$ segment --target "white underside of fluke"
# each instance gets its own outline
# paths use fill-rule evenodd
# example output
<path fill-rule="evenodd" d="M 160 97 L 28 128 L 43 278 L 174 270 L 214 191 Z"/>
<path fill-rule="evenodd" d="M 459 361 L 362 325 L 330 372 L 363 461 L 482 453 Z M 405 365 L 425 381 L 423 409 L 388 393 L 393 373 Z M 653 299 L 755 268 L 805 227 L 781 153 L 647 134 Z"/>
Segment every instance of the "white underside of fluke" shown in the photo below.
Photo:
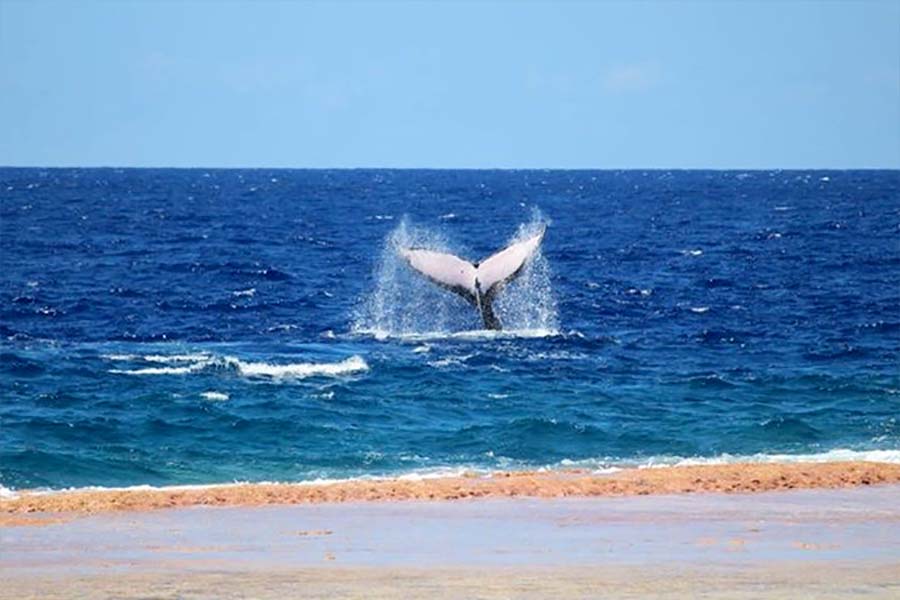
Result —
<path fill-rule="evenodd" d="M 517 242 L 492 255 L 477 265 L 451 254 L 421 249 L 401 249 L 400 253 L 411 267 L 435 283 L 463 295 L 471 295 L 474 300 L 496 292 L 498 287 L 514 278 L 518 275 L 539 247 L 544 234 L 543 227 L 540 232 L 522 241 Z"/>

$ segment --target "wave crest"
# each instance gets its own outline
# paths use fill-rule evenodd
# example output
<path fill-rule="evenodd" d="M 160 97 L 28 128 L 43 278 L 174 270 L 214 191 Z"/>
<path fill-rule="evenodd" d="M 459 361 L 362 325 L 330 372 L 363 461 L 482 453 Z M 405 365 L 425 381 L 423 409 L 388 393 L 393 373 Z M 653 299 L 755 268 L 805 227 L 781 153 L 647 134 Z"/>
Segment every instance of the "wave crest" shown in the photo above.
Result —
<path fill-rule="evenodd" d="M 233 371 L 244 377 L 282 379 L 295 378 L 299 379 L 316 376 L 338 376 L 368 371 L 369 367 L 363 357 L 354 355 L 337 362 L 305 362 L 281 364 L 265 362 L 252 362 L 229 356 L 216 356 L 207 354 L 165 356 L 155 355 L 138 356 L 134 355 L 116 355 L 108 356 L 108 360 L 137 362 L 142 361 L 154 363 L 174 363 L 174 366 L 154 366 L 129 369 L 109 369 L 110 373 L 130 375 L 180 375 L 204 371 L 223 370 Z"/>

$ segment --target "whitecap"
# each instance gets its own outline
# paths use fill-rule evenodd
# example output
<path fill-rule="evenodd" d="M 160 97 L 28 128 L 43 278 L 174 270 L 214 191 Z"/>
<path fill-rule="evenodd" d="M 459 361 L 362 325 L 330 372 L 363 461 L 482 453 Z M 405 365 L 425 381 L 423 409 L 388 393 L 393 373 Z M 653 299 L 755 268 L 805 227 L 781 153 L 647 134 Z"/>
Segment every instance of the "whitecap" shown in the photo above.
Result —
<path fill-rule="evenodd" d="M 653 293 L 652 289 L 646 288 L 630 288 L 625 292 L 630 295 L 639 295 L 643 297 L 649 297 Z"/>
<path fill-rule="evenodd" d="M 133 369 L 110 369 L 110 373 L 130 375 L 182 375 L 198 372 L 208 368 L 229 369 L 247 377 L 296 378 L 302 378 L 314 376 L 335 376 L 365 371 L 370 368 L 361 356 L 355 355 L 338 362 L 328 362 L 324 363 L 306 362 L 280 364 L 264 362 L 253 362 L 230 356 L 218 357 L 205 354 L 186 354 L 182 355 L 147 355 L 139 358 L 148 362 L 167 364 L 167 366 L 142 367 Z"/>
<path fill-rule="evenodd" d="M 162 355 L 145 355 L 141 357 L 144 360 L 150 362 L 170 364 L 168 363 L 191 362 L 201 362 L 210 360 L 211 358 L 210 354 L 200 353 L 194 353 L 190 354 Z"/>
<path fill-rule="evenodd" d="M 207 364 L 206 362 L 185 366 L 171 367 L 148 367 L 129 370 L 117 369 L 113 369 L 109 370 L 110 373 L 132 375 L 176 375 L 192 373 L 202 370 Z"/>
<path fill-rule="evenodd" d="M 212 401 L 226 401 L 230 398 L 228 394 L 222 392 L 212 391 L 207 391 L 200 394 L 202 398 Z"/>
<path fill-rule="evenodd" d="M 290 378 L 303 378 L 315 376 L 336 376 L 368 371 L 369 367 L 365 360 L 360 356 L 354 355 L 342 361 L 333 363 L 316 363 L 308 362 L 284 364 L 274 364 L 263 362 L 247 362 L 234 358 L 227 358 L 225 362 L 236 367 L 241 375 L 252 377 Z"/>
<path fill-rule="evenodd" d="M 440 368 L 457 365 L 463 365 L 466 361 L 474 356 L 474 354 L 466 354 L 468 355 L 456 356 L 451 356 L 428 362 L 428 365 L 436 368 Z"/>
<path fill-rule="evenodd" d="M 710 307 L 706 306 L 702 306 L 700 307 L 692 307 L 691 306 L 690 311 L 697 314 L 703 314 L 709 311 Z"/>
<path fill-rule="evenodd" d="M 249 289 L 233 291 L 231 295 L 238 297 L 250 297 L 254 296 L 256 292 L 256 288 L 249 288 Z"/>
<path fill-rule="evenodd" d="M 114 361 L 132 361 L 137 360 L 140 358 L 138 355 L 130 354 L 109 354 L 105 355 L 101 355 L 102 358 L 107 360 Z"/>

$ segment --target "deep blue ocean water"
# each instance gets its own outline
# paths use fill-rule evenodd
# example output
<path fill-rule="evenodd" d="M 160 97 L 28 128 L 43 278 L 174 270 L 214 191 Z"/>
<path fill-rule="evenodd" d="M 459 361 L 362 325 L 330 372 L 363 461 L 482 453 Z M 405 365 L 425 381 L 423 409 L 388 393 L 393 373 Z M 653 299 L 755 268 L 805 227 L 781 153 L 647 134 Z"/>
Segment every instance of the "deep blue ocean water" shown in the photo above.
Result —
<path fill-rule="evenodd" d="M 900 171 L 519 171 L 6 169 L 0 179 L 0 487 L 19 488 L 315 479 L 479 469 L 664 464 L 685 460 L 790 460 L 799 456 L 900 458 Z M 465 302 L 414 276 L 396 257 L 396 247 L 411 244 L 443 248 L 472 259 L 484 257 L 539 223 L 549 223 L 541 255 L 505 293 L 498 310 L 507 330 L 497 335 L 478 331 L 479 318 Z"/>

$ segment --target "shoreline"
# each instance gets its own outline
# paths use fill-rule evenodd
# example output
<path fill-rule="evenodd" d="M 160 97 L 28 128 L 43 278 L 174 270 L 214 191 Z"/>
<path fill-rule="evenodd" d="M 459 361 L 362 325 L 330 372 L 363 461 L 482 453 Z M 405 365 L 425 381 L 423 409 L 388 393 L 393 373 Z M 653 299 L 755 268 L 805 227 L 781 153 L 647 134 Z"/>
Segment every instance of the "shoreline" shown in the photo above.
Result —
<path fill-rule="evenodd" d="M 886 484 L 900 484 L 900 464 L 856 461 L 815 463 L 742 463 L 625 469 L 614 473 L 600 474 L 587 470 L 519 471 L 439 477 L 412 480 L 403 478 L 312 483 L 256 483 L 158 488 L 91 489 L 53 492 L 19 491 L 11 498 L 0 498 L 0 525 L 42 524 L 58 521 L 60 513 L 75 516 L 109 512 L 138 511 L 195 506 L 251 506 L 390 501 L 441 501 L 488 498 L 512 498 L 613 497 L 704 493 L 752 493 L 799 489 L 834 489 Z"/>

